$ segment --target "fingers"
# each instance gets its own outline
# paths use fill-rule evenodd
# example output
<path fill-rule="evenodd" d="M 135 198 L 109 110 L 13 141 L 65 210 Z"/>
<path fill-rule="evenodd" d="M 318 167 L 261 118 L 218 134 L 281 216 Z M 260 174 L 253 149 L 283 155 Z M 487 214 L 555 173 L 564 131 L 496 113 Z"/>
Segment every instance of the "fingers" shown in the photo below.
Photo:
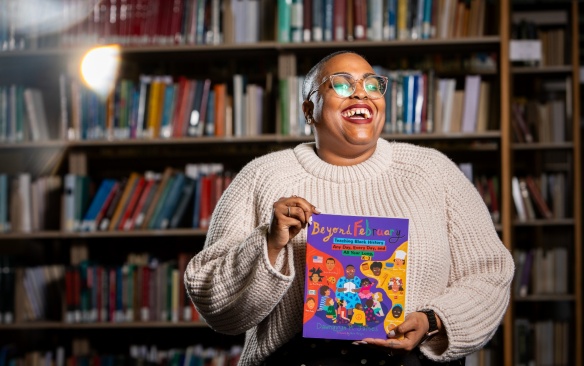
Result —
<path fill-rule="evenodd" d="M 321 212 L 316 207 L 303 198 L 302 198 L 295 195 L 291 197 L 281 197 L 274 205 L 274 212 L 285 224 L 292 225 L 294 224 L 284 218 L 290 218 L 299 221 L 302 228 L 311 223 L 312 214 L 317 214 Z"/>

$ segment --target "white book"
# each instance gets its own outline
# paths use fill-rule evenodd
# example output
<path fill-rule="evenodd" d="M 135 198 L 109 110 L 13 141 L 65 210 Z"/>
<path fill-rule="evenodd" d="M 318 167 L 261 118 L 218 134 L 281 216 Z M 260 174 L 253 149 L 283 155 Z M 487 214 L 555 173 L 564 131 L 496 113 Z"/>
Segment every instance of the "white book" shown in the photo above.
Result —
<path fill-rule="evenodd" d="M 520 186 L 519 181 L 517 177 L 513 177 L 512 180 L 512 195 L 519 221 L 524 222 L 527 220 L 525 209 L 523 205 Z"/>
<path fill-rule="evenodd" d="M 243 117 L 244 119 L 244 86 L 243 75 L 239 74 L 235 74 L 233 77 L 233 108 L 234 132 L 233 130 L 235 136 L 243 136 L 244 124 Z"/>
<path fill-rule="evenodd" d="M 477 128 L 477 116 L 479 104 L 481 85 L 481 77 L 478 75 L 467 75 L 465 79 L 465 88 L 463 109 L 462 118 L 462 132 L 468 133 L 475 132 Z"/>

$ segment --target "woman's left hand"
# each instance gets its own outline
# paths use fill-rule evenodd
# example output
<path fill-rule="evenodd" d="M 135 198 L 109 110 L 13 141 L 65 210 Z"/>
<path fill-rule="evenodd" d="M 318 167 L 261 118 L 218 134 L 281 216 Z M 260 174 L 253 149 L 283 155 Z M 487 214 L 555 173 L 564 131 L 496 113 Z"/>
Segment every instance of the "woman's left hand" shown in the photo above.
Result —
<path fill-rule="evenodd" d="M 408 353 L 415 349 L 420 343 L 429 329 L 428 317 L 423 312 L 414 312 L 407 315 L 403 323 L 394 329 L 395 334 L 391 334 L 389 339 L 366 338 L 361 341 L 357 341 L 356 344 L 366 344 L 389 354 L 390 356 Z M 396 338 L 403 334 L 403 339 L 398 339 Z M 441 322 L 437 319 L 440 324 L 439 329 L 441 329 Z"/>

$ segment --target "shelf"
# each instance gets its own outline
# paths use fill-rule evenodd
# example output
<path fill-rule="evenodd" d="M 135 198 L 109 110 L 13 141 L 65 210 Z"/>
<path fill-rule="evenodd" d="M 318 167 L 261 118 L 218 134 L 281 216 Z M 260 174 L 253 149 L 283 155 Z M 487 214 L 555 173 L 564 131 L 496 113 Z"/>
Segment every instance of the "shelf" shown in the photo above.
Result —
<path fill-rule="evenodd" d="M 239 44 L 199 45 L 145 45 L 121 46 L 121 53 L 126 54 L 165 53 L 200 53 L 246 51 L 291 51 L 312 50 L 316 49 L 329 51 L 333 49 L 342 48 L 360 49 L 367 48 L 377 49 L 384 48 L 455 47 L 465 45 L 473 47 L 498 46 L 500 42 L 500 36 L 487 36 L 483 37 L 470 37 L 446 39 L 408 40 L 382 41 L 347 41 L 288 43 L 272 42 L 274 41 Z M 40 57 L 55 56 L 82 53 L 91 48 L 104 45 L 96 44 L 83 47 L 38 49 L 34 50 L 13 50 L 0 52 L 0 58 L 23 57 Z"/>
<path fill-rule="evenodd" d="M 571 65 L 560 65 L 556 66 L 527 66 L 511 67 L 511 73 L 516 74 L 568 74 L 573 71 Z"/>
<path fill-rule="evenodd" d="M 513 150 L 555 150 L 572 149 L 575 145 L 571 142 L 547 143 L 539 143 L 514 143 L 511 145 Z"/>
<path fill-rule="evenodd" d="M 564 219 L 538 219 L 524 222 L 516 221 L 514 223 L 515 226 L 519 227 L 523 227 L 552 226 L 569 226 L 575 224 L 574 219 L 570 218 L 566 218 Z"/>
<path fill-rule="evenodd" d="M 160 236 L 161 237 L 186 236 L 205 236 L 207 231 L 203 229 L 170 229 L 166 230 L 146 230 L 124 231 L 109 231 L 87 232 L 73 232 L 51 231 L 44 231 L 29 233 L 10 233 L 0 234 L 0 241 L 15 240 L 48 239 L 74 239 L 83 238 L 87 239 L 96 238 L 112 238 L 135 237 Z"/>
<path fill-rule="evenodd" d="M 208 327 L 205 321 L 185 322 L 164 322 L 160 321 L 152 322 L 137 322 L 105 323 L 80 323 L 72 324 L 60 322 L 40 321 L 42 322 L 36 322 L 8 324 L 0 324 L 0 331 L 7 330 L 28 330 L 51 329 L 67 330 L 80 329 L 97 329 L 148 328 L 165 328 Z"/>
<path fill-rule="evenodd" d="M 110 140 L 105 139 L 95 140 L 62 141 L 58 140 L 39 142 L 6 143 L 0 144 L 0 150 L 31 149 L 58 148 L 64 149 L 69 147 L 80 148 L 98 147 L 133 146 L 178 145 L 219 144 L 246 143 L 300 143 L 314 140 L 314 136 L 289 136 L 273 134 L 264 134 L 266 135 L 248 136 L 214 137 L 216 136 L 198 137 L 166 138 Z M 496 140 L 500 138 L 500 131 L 489 131 L 480 133 L 460 133 L 404 134 L 385 134 L 381 136 L 386 140 L 407 141 L 430 141 L 457 140 L 461 141 L 468 140 Z"/>
<path fill-rule="evenodd" d="M 575 301 L 575 296 L 571 294 L 542 294 L 538 295 L 528 295 L 524 297 L 515 297 L 514 300 L 516 302 L 558 302 Z"/>

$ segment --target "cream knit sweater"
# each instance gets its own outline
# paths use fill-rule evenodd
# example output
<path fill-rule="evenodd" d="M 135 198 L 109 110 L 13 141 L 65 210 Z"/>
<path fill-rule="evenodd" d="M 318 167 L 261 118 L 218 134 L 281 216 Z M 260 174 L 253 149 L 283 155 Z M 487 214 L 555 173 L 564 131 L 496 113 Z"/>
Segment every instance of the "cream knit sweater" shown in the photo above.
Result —
<path fill-rule="evenodd" d="M 257 365 L 271 353 L 301 331 L 302 321 L 306 230 L 295 237 L 280 254 L 274 268 L 267 257 L 266 234 L 274 203 L 281 197 L 297 195 L 306 199 L 324 213 L 403 217 L 411 219 L 408 260 L 406 314 L 422 309 L 433 309 L 443 322 L 448 336 L 436 337 L 422 346 L 422 352 L 432 360 L 446 361 L 462 357 L 483 347 L 497 329 L 507 307 L 514 267 L 511 255 L 501 242 L 495 230 L 487 209 L 477 191 L 455 164 L 438 151 L 403 143 L 392 143 L 379 139 L 375 153 L 366 161 L 355 166 L 334 166 L 323 161 L 315 154 L 314 143 L 300 144 L 296 148 L 272 153 L 254 160 L 243 168 L 223 195 L 213 214 L 204 249 L 191 260 L 185 273 L 186 288 L 198 311 L 215 331 L 234 335 L 246 332 L 246 339 L 240 365 Z"/>

